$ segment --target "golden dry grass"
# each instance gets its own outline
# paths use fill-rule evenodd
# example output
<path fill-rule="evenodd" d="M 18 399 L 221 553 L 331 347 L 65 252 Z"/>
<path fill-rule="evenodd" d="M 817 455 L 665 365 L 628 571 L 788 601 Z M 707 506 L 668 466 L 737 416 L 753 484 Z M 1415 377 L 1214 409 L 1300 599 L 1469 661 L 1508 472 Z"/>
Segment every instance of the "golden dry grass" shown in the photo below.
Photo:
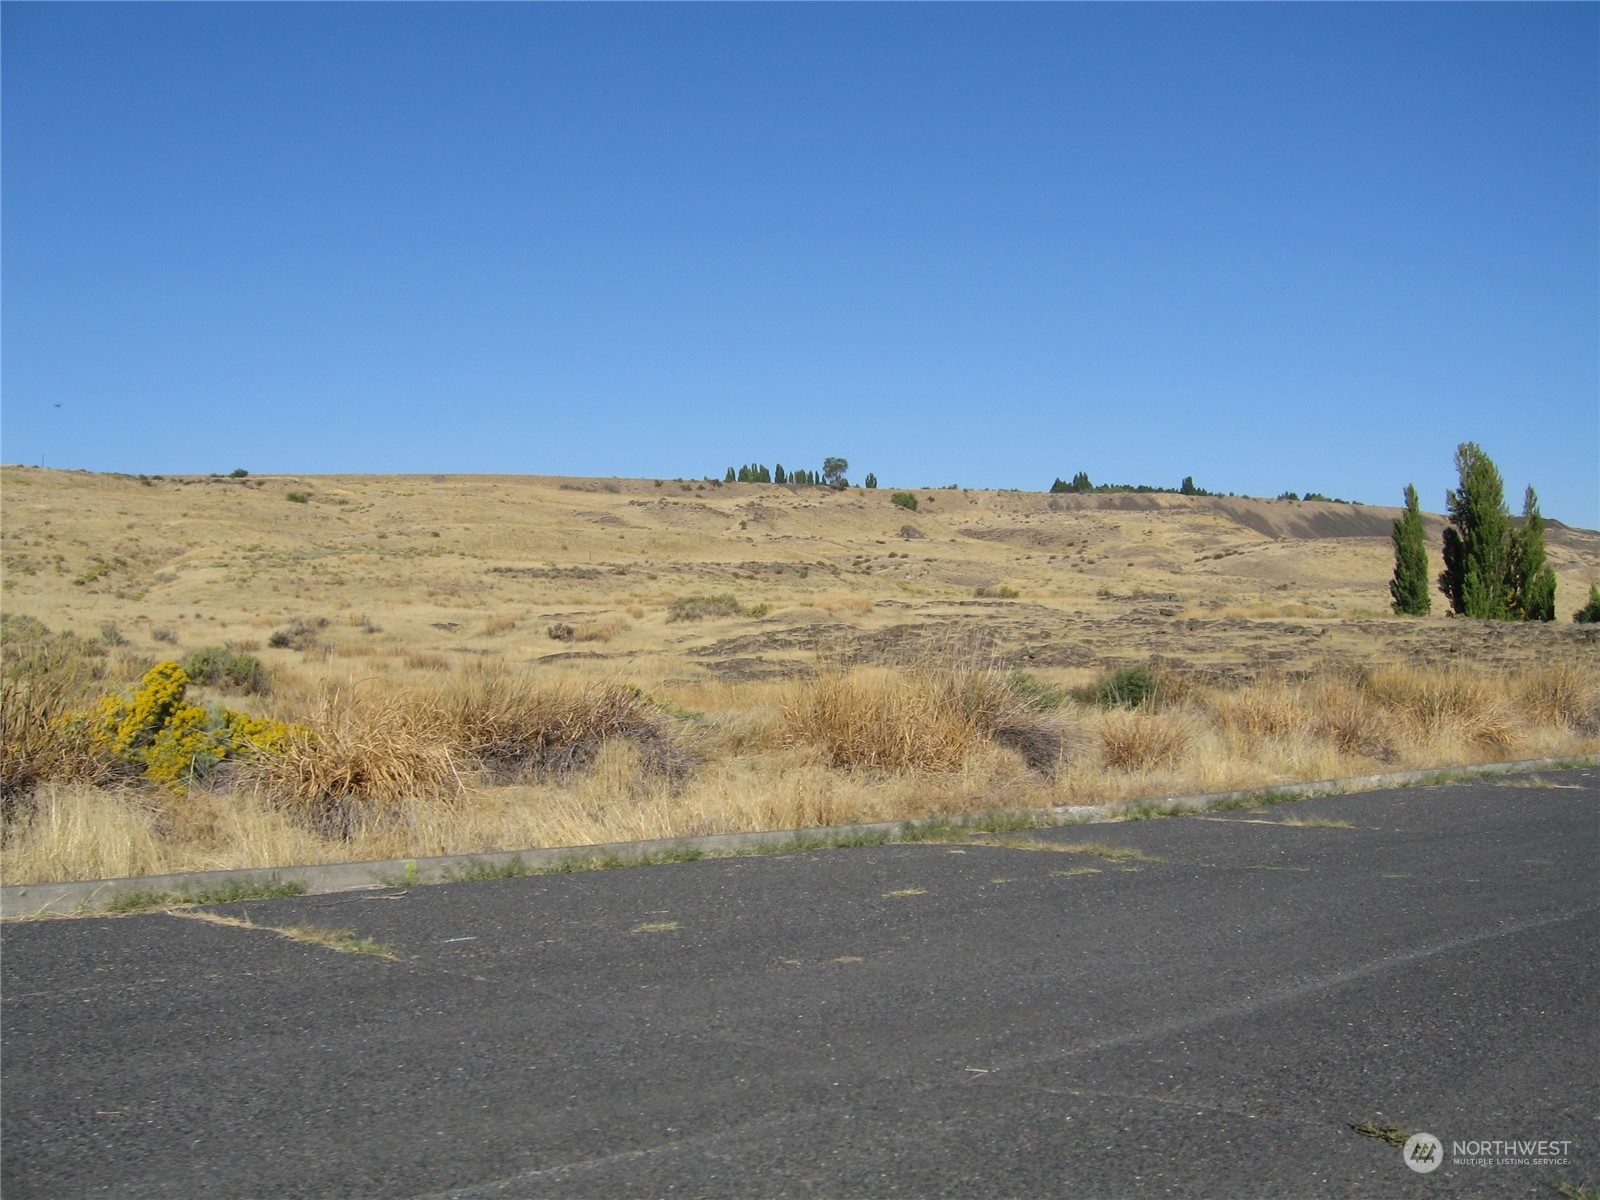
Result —
<path fill-rule="evenodd" d="M 956 770 L 1000 728 L 1024 720 L 1024 705 L 1007 684 L 1006 676 L 993 668 L 927 665 L 906 670 L 893 668 L 831 669 L 791 688 L 782 710 L 782 728 L 789 743 L 821 747 L 832 767 L 896 771 L 919 770 L 942 773 Z"/>
<path fill-rule="evenodd" d="M 1124 509 L 1122 499 L 928 490 L 910 515 L 880 494 L 670 481 L 366 478 L 152 481 L 4 468 L 5 608 L 93 640 L 114 625 L 91 680 L 52 671 L 6 697 L 6 772 L 31 771 L 39 787 L 11 789 L 0 873 L 9 882 L 453 853 L 815 825 L 1224 790 L 1387 770 L 1600 750 L 1597 650 L 1570 623 L 1537 628 L 1385 617 L 1390 553 L 1380 510 L 1371 536 L 1306 537 L 1292 524 L 1315 506 L 1165 497 Z M 195 691 L 199 703 L 234 705 L 303 727 L 286 751 L 179 796 L 94 786 L 98 769 L 52 718 L 136 680 L 152 662 L 218 644 L 261 656 L 273 680 L 267 697 Z M 1067 696 L 1128 662 L 1151 662 L 1165 680 L 1161 707 L 1106 711 Z M 1570 530 L 1550 542 L 1564 596 L 1582 596 L 1600 568 L 1600 538 Z M 694 621 L 671 620 L 679 600 L 732 596 Z M 1024 593 L 1017 601 L 973 597 L 998 578 Z M 283 503 L 289 487 L 311 493 L 309 505 Z"/>

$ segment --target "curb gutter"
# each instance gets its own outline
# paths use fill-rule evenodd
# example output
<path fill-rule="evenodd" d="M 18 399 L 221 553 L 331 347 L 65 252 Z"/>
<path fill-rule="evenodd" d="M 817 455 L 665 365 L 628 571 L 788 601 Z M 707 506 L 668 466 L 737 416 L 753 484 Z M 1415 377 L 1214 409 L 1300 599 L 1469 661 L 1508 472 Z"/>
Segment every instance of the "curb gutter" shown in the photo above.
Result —
<path fill-rule="evenodd" d="M 829 841 L 884 834 L 891 843 L 926 819 L 903 820 L 791 830 L 659 839 L 644 841 L 335 864 L 209 871 L 91 881 L 25 884 L 0 887 L 0 920 L 90 914 L 129 894 L 198 892 L 235 886 L 299 885 L 309 894 L 447 882 L 453 874 L 515 868 L 528 874 L 578 868 L 598 860 L 607 865 L 636 865 L 673 853 L 692 852 L 711 857 L 825 847 Z M 1397 772 L 1348 779 L 1270 786 L 1242 791 L 1158 798 L 1100 806 L 1060 806 L 1030 810 L 1040 827 L 1121 820 L 1124 810 L 1138 803 L 1157 805 L 1173 815 L 1233 806 L 1268 797 L 1302 799 L 1561 768 L 1600 766 L 1600 755 Z M 980 824 L 983 814 L 970 814 L 951 822 Z"/>

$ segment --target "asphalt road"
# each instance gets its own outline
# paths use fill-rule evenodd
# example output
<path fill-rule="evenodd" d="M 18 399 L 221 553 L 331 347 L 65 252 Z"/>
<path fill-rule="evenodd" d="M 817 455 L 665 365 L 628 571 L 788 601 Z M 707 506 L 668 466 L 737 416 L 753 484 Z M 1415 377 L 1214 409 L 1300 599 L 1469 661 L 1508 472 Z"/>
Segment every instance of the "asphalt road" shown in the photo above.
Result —
<path fill-rule="evenodd" d="M 0 1107 L 4 1197 L 997 1197 L 1558 1197 L 1557 1183 L 1600 1187 L 1600 769 L 1291 803 L 1264 810 L 1048 831 L 1027 848 L 969 844 L 877 847 L 217 906 L 207 911 L 272 927 L 346 928 L 394 947 L 393 960 L 289 940 L 270 931 L 165 914 L 11 924 L 3 930 L 3 1084 Z M 1419 1175 L 1395 1145 L 1354 1131 L 1359 1124 L 1437 1135 L 1443 1165 Z M 1501 1163 L 1533 1152 L 1479 1147 L 1490 1163 L 1463 1163 L 1456 1143 L 1539 1141 L 1562 1163 Z M 1084 841 L 1139 853 L 1131 859 L 1061 849 Z"/>

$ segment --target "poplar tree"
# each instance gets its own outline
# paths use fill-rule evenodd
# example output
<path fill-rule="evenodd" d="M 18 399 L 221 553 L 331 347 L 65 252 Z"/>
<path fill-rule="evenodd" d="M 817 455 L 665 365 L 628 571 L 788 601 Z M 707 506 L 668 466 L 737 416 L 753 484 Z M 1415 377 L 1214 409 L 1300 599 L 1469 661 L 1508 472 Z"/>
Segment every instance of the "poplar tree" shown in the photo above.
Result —
<path fill-rule="evenodd" d="M 1547 563 L 1544 541 L 1544 523 L 1535 492 L 1531 485 L 1526 488 L 1522 529 L 1513 531 L 1511 547 L 1508 607 L 1513 615 L 1527 621 L 1553 621 L 1555 617 L 1555 598 L 1556 582 L 1553 570 Z"/>
<path fill-rule="evenodd" d="M 1394 574 L 1390 586 L 1394 612 L 1403 615 L 1427 615 L 1431 610 L 1424 525 L 1417 492 L 1409 483 L 1404 490 L 1405 512 L 1394 521 L 1392 535 L 1395 552 Z"/>
<path fill-rule="evenodd" d="M 1494 464 L 1476 443 L 1460 443 L 1455 454 L 1460 487 L 1446 492 L 1446 507 L 1451 526 L 1445 530 L 1443 546 L 1444 569 L 1437 582 L 1457 614 L 1475 618 L 1510 619 L 1513 615 L 1507 599 L 1510 576 L 1511 528 L 1509 513 L 1504 502 L 1502 478 Z"/>

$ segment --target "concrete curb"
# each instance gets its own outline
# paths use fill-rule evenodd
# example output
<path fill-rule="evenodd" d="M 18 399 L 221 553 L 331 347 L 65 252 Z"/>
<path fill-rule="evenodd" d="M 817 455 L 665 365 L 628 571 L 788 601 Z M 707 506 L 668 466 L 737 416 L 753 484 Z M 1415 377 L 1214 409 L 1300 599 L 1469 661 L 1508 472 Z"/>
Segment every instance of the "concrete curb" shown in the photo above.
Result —
<path fill-rule="evenodd" d="M 827 847 L 828 843 L 880 835 L 892 842 L 926 819 L 904 820 L 780 831 L 727 834 L 618 843 L 337 864 L 227 870 L 88 881 L 0 886 L 0 920 L 90 914 L 121 898 L 136 894 L 181 895 L 225 889 L 296 885 L 309 894 L 446 882 L 454 875 L 491 874 L 498 868 L 514 874 L 585 868 L 586 864 L 617 866 L 646 863 L 667 856 L 692 853 L 712 857 Z M 1113 821 L 1144 805 L 1175 815 L 1232 806 L 1268 798 L 1310 798 L 1552 769 L 1600 765 L 1600 755 L 1388 773 L 1357 778 L 1278 785 L 1249 790 L 1141 800 L 1101 806 L 1061 806 L 1023 811 L 1017 815 L 1033 816 L 1040 827 Z M 971 814 L 952 823 L 980 825 L 984 814 Z"/>

